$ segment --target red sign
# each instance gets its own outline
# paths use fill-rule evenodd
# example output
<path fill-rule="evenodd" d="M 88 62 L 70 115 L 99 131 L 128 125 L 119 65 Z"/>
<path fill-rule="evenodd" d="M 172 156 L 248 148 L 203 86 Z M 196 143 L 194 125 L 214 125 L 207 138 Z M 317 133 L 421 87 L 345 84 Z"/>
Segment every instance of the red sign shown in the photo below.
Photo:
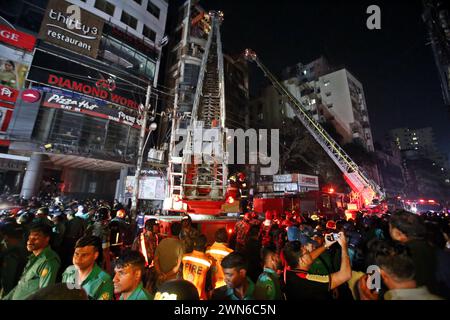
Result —
<path fill-rule="evenodd" d="M 68 89 L 72 91 L 88 95 L 115 103 L 129 108 L 138 109 L 139 107 L 138 103 L 133 100 L 119 95 L 109 91 L 116 88 L 115 84 L 107 84 L 107 82 L 96 82 L 103 87 L 92 86 L 84 83 L 80 81 L 76 81 L 52 74 L 49 74 L 48 78 L 47 83 L 61 88 Z M 104 90 L 103 88 L 106 83 L 109 90 Z"/>
<path fill-rule="evenodd" d="M 16 101 L 19 91 L 7 86 L 0 85 L 0 100 L 2 100 L 15 103 L 14 102 Z"/>
<path fill-rule="evenodd" d="M 22 100 L 29 103 L 33 103 L 39 100 L 41 96 L 40 92 L 35 90 L 29 89 L 27 89 L 23 91 L 22 96 Z"/>
<path fill-rule="evenodd" d="M 30 51 L 32 51 L 35 45 L 36 39 L 35 37 L 29 34 L 14 30 L 4 25 L 0 25 L 0 41 L 4 42 L 17 47 Z"/>

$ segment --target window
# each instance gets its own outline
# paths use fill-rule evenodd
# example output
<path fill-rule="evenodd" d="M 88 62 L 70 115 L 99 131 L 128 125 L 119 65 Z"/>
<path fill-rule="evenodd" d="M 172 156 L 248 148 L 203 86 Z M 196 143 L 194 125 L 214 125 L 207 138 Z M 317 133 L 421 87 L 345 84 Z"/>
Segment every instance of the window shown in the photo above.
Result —
<path fill-rule="evenodd" d="M 148 38 L 154 42 L 155 42 L 156 38 L 156 32 L 150 28 L 145 25 L 144 26 L 143 31 L 143 35 Z"/>
<path fill-rule="evenodd" d="M 142 0 L 133 0 L 140 5 L 142 4 Z"/>
<path fill-rule="evenodd" d="M 94 7 L 106 13 L 111 16 L 113 16 L 115 8 L 115 6 L 105 0 L 96 0 L 95 3 Z"/>
<path fill-rule="evenodd" d="M 330 81 L 325 81 L 324 84 L 324 86 L 328 86 L 330 83 Z"/>
<path fill-rule="evenodd" d="M 154 16 L 159 19 L 160 13 L 160 9 L 149 0 L 147 7 L 147 11 L 151 13 Z"/>
<path fill-rule="evenodd" d="M 122 11 L 121 19 L 121 23 L 122 22 L 134 29 L 136 29 L 137 25 L 137 19 L 131 16 L 131 15 L 124 11 Z"/>

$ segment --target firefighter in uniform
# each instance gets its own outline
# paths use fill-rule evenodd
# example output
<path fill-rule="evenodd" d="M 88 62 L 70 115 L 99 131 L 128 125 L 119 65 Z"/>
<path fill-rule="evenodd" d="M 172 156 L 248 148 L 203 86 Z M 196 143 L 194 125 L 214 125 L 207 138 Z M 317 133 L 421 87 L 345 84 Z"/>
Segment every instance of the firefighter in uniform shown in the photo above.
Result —
<path fill-rule="evenodd" d="M 132 246 L 132 250 L 136 250 L 142 253 L 146 261 L 146 266 L 150 266 L 153 265 L 154 254 L 156 249 L 159 243 L 159 237 L 158 235 L 160 230 L 158 220 L 154 219 L 148 219 L 145 223 L 145 227 L 143 231 L 138 235 L 134 241 Z"/>
<path fill-rule="evenodd" d="M 194 284 L 198 291 L 200 299 L 205 300 L 209 299 L 211 293 L 215 286 L 216 266 L 215 259 L 205 253 L 207 240 L 205 235 L 199 235 L 194 242 L 194 250 L 190 253 L 183 255 L 182 261 L 183 267 L 183 279 L 188 281 Z"/>
<path fill-rule="evenodd" d="M 212 256 L 216 261 L 216 269 L 217 267 L 215 289 L 225 285 L 224 276 L 223 270 L 221 266 L 221 263 L 224 257 L 234 251 L 227 246 L 227 240 L 228 236 L 225 228 L 221 228 L 216 231 L 215 236 L 215 241 L 212 246 L 211 246 L 206 250 L 206 254 Z"/>
<path fill-rule="evenodd" d="M 261 243 L 262 247 L 266 247 L 272 243 L 272 238 L 271 234 L 272 228 L 272 224 L 273 216 L 271 211 L 267 210 L 265 214 L 265 221 L 261 224 L 260 235 Z"/>
<path fill-rule="evenodd" d="M 259 217 L 257 213 L 253 211 L 251 211 L 250 214 L 251 215 L 250 224 L 252 226 L 254 225 L 260 227 L 261 223 L 261 220 L 260 222 Z"/>
<path fill-rule="evenodd" d="M 251 226 L 250 227 L 251 214 L 247 212 L 244 216 L 243 220 L 240 221 L 235 224 L 234 231 L 232 235 L 232 241 L 235 241 L 235 251 L 242 252 L 244 251 L 246 245 L 248 232 Z"/>
<path fill-rule="evenodd" d="M 32 225 L 27 243 L 27 250 L 32 253 L 29 257 L 26 265 L 18 283 L 3 299 L 6 300 L 23 300 L 40 289 L 55 283 L 56 278 L 60 265 L 60 259 L 56 253 L 50 248 L 49 243 L 52 230 L 49 225 L 42 224 Z"/>
<path fill-rule="evenodd" d="M 184 251 L 185 253 L 189 253 L 193 251 L 193 247 L 195 239 L 200 235 L 197 229 L 195 229 L 192 225 L 192 220 L 190 216 L 186 214 L 182 218 L 181 222 L 182 226 L 180 234 L 180 239 L 182 240 L 184 247 Z"/>

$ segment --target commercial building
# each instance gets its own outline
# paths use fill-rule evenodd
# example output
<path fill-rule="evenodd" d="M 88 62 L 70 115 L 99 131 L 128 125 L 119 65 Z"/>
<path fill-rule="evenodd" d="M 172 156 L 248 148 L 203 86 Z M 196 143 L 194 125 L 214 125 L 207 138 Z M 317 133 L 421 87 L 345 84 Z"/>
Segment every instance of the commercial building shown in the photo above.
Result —
<path fill-rule="evenodd" d="M 146 100 L 147 86 L 157 84 L 161 52 L 159 43 L 164 36 L 168 5 L 167 1 L 159 0 L 124 1 L 112 0 L 61 1 L 53 0 L 36 2 L 25 1 L 14 1 L 7 7 L 2 5 L 0 15 L 16 28 L 34 34 L 38 39 L 26 80 L 28 91 L 19 94 L 6 137 L 10 140 L 8 153 L 30 157 L 21 193 L 26 199 L 36 194 L 37 190 L 43 190 L 42 182 L 46 185 L 53 184 L 53 190 L 68 195 L 82 197 L 93 195 L 111 200 L 115 196 L 124 200 L 126 176 L 136 163 L 138 140 L 141 122 L 139 110 Z"/>

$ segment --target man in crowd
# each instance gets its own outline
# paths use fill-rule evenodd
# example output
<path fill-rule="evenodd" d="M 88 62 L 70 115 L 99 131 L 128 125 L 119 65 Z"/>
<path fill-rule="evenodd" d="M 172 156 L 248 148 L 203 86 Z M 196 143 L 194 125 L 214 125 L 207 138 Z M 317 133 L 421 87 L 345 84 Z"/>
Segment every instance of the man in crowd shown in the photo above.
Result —
<path fill-rule="evenodd" d="M 405 245 L 410 250 L 412 259 L 413 259 L 415 271 L 415 279 L 418 286 L 426 285 L 431 292 L 435 292 L 437 287 L 435 276 L 436 273 L 437 257 L 436 249 L 430 245 L 425 241 L 426 229 L 419 216 L 406 211 L 400 211 L 391 215 L 389 222 L 389 232 L 392 239 Z"/>
<path fill-rule="evenodd" d="M 264 268 L 256 283 L 254 295 L 256 300 L 283 300 L 283 295 L 281 289 L 280 280 L 277 271 L 282 269 L 282 265 L 280 257 L 277 253 L 275 246 L 269 246 L 261 248 L 261 257 L 264 264 Z"/>
<path fill-rule="evenodd" d="M 377 248 L 379 249 L 375 256 L 375 263 L 380 269 L 382 280 L 389 290 L 384 295 L 384 300 L 442 300 L 438 296 L 431 294 L 428 290 L 426 286 L 422 286 L 418 287 L 415 277 L 414 262 L 411 256 L 409 255 L 405 246 L 386 242 L 385 241 Z"/>
<path fill-rule="evenodd" d="M 23 230 L 21 226 L 15 223 L 12 223 L 1 226 L 0 233 L 3 238 L 3 241 L 5 245 L 5 249 L 0 252 L 0 298 L 6 296 L 17 284 L 27 261 L 27 255 L 26 251 L 23 247 Z"/>
<path fill-rule="evenodd" d="M 142 278 L 145 266 L 145 260 L 141 253 L 129 250 L 123 253 L 115 262 L 115 275 L 113 279 L 114 287 L 114 294 L 120 294 L 120 300 L 152 300 L 153 296 L 148 291 L 143 288 Z"/>
<path fill-rule="evenodd" d="M 182 241 L 178 238 L 181 230 L 181 224 L 177 222 L 171 224 L 171 236 L 162 240 L 157 247 L 155 252 L 154 261 L 155 271 L 158 278 L 157 282 L 157 286 L 158 286 L 168 280 L 175 279 L 177 276 L 181 263 L 182 258 L 184 253 L 184 247 Z"/>
<path fill-rule="evenodd" d="M 214 258 L 206 254 L 205 252 L 207 241 L 206 236 L 200 234 L 194 241 L 193 251 L 184 255 L 182 259 L 183 269 L 183 279 L 189 281 L 195 285 L 202 300 L 208 300 L 210 291 L 215 288 L 215 278 L 216 270 Z"/>
<path fill-rule="evenodd" d="M 52 231 L 52 228 L 48 225 L 39 223 L 31 226 L 27 244 L 27 250 L 32 253 L 29 258 L 21 277 L 17 285 L 8 295 L 3 298 L 6 300 L 21 300 L 25 299 L 30 295 L 39 289 L 54 283 L 60 266 L 60 259 L 56 253 L 50 248 L 49 243 Z"/>
<path fill-rule="evenodd" d="M 216 231 L 215 236 L 215 241 L 212 246 L 211 246 L 206 250 L 206 254 L 212 256 L 216 261 L 216 280 L 215 289 L 225 285 L 223 270 L 221 266 L 221 263 L 224 258 L 233 251 L 232 249 L 227 246 L 227 242 L 228 236 L 227 232 L 225 228 L 221 228 Z"/>
<path fill-rule="evenodd" d="M 341 265 L 339 271 L 328 275 L 315 275 L 308 273 L 308 271 L 313 262 L 312 254 L 308 251 L 306 247 L 302 245 L 300 241 L 296 241 L 288 242 L 283 249 L 284 257 L 290 269 L 285 271 L 286 293 L 287 300 L 305 300 L 303 299 L 325 300 L 333 298 L 330 291 L 350 280 L 352 274 L 345 235 L 341 232 L 338 237 L 337 241 L 341 247 Z M 328 238 L 329 234 L 324 237 L 326 242 L 325 247 L 328 248 L 337 240 Z"/>
<path fill-rule="evenodd" d="M 221 265 L 223 269 L 224 273 L 226 286 L 215 289 L 212 296 L 212 300 L 254 300 L 254 296 L 255 285 L 247 275 L 248 262 L 242 254 L 238 252 L 233 252 L 226 256 L 222 261 Z"/>
<path fill-rule="evenodd" d="M 72 288 L 78 288 L 82 287 L 86 292 L 89 298 L 93 300 L 109 300 L 113 299 L 113 284 L 110 275 L 108 274 L 99 267 L 96 262 L 101 251 L 101 240 L 94 236 L 85 236 L 78 240 L 75 246 L 75 251 L 73 257 L 73 265 L 68 267 L 63 274 L 62 281 Z"/>
<path fill-rule="evenodd" d="M 232 234 L 230 243 L 234 244 L 234 247 L 236 251 L 240 252 L 244 252 L 247 241 L 247 236 L 251 226 L 250 227 L 251 214 L 247 212 L 244 216 L 243 220 L 240 221 L 235 224 L 233 233 Z"/>

